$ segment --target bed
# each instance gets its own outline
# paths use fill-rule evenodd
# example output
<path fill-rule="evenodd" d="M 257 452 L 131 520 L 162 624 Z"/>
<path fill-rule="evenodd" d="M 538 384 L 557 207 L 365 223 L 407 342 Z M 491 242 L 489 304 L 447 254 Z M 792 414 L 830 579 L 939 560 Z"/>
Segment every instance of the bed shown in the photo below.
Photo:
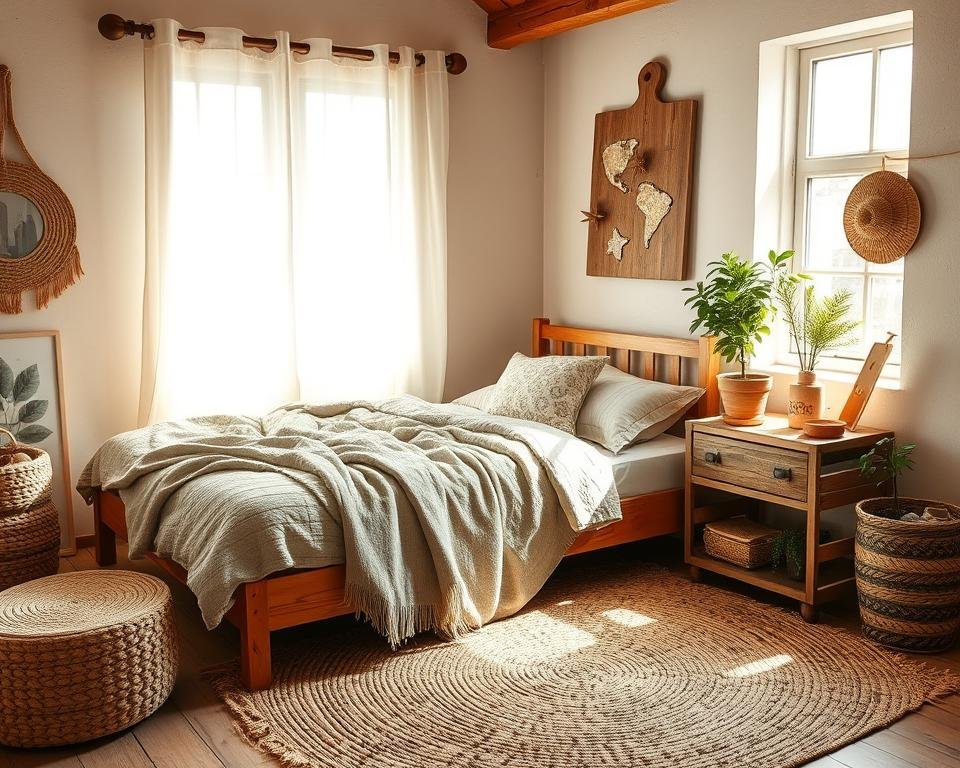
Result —
<path fill-rule="evenodd" d="M 270 632 L 354 612 L 344 601 L 345 567 L 341 563 L 323 567 L 291 570 L 271 574 L 261 579 L 241 584 L 235 592 L 233 605 L 224 617 L 240 629 L 240 669 L 243 685 L 254 691 L 271 685 Z M 706 391 L 685 418 L 713 416 L 719 412 L 719 395 L 715 385 L 720 363 L 711 338 L 681 339 L 609 332 L 551 324 L 548 319 L 538 318 L 533 321 L 533 355 L 609 355 L 614 366 L 645 378 L 681 385 L 683 378 Z M 620 496 L 621 520 L 580 534 L 566 551 L 568 556 L 681 531 L 683 508 L 683 440 L 670 434 L 632 447 L 615 456 L 607 454 Z M 116 563 L 116 537 L 129 540 L 125 506 L 117 492 L 96 490 L 94 498 L 96 560 L 102 567 Z M 146 555 L 186 584 L 189 574 L 173 560 L 150 553 Z"/>

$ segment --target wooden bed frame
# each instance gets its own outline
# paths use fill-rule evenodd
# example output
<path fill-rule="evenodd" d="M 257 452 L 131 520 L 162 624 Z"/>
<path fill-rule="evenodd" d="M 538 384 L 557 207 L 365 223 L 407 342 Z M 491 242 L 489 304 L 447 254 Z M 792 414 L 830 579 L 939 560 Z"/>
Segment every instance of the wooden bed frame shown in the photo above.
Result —
<path fill-rule="evenodd" d="M 239 628 L 241 639 L 241 679 L 249 690 L 259 690 L 271 686 L 270 632 L 354 612 L 344 601 L 344 565 L 320 568 L 291 570 L 271 575 L 259 581 L 244 584 L 237 590 L 236 602 L 225 618 Z M 684 418 L 713 416 L 719 414 L 719 395 L 716 383 L 719 361 L 712 338 L 686 339 L 635 335 L 551 325 L 548 319 L 538 318 L 533 321 L 533 355 L 562 354 L 609 354 L 615 366 L 645 378 L 680 384 L 684 370 L 683 359 L 694 361 L 696 371 L 693 382 L 707 392 Z M 567 556 L 682 531 L 683 493 L 682 487 L 621 499 L 623 520 L 580 535 L 569 549 Z M 101 566 L 116 564 L 116 538 L 128 539 L 124 505 L 116 491 L 99 491 L 94 500 L 96 561 Z M 147 556 L 184 583 L 187 571 L 173 561 L 152 553 Z"/>

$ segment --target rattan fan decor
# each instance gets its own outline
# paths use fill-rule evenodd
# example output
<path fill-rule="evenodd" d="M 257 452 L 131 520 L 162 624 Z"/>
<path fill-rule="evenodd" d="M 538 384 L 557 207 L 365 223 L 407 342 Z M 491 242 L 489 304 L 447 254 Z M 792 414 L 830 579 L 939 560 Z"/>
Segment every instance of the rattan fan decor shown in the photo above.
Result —
<path fill-rule="evenodd" d="M 0 312 L 14 314 L 22 312 L 22 293 L 33 289 L 36 294 L 36 305 L 40 310 L 70 286 L 83 274 L 76 239 L 76 223 L 74 210 L 65 193 L 50 177 L 43 173 L 28 151 L 14 122 L 12 100 L 12 76 L 8 67 L 0 64 Z M 4 138 L 8 128 L 13 143 L 18 147 L 26 162 L 16 162 L 7 158 L 4 152 Z"/>
<path fill-rule="evenodd" d="M 882 170 L 866 176 L 853 188 L 845 204 L 843 219 L 845 234 L 852 249 L 867 261 L 884 264 L 893 262 L 903 257 L 913 245 L 919 233 L 921 214 L 920 204 L 916 192 L 908 180 L 900 174 L 890 171 Z"/>

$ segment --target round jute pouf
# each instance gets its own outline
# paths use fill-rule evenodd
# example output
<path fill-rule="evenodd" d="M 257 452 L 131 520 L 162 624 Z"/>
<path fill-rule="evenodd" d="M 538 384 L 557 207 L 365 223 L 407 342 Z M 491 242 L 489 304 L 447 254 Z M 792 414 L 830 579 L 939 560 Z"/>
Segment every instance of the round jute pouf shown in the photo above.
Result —
<path fill-rule="evenodd" d="M 885 516 L 891 504 L 890 499 L 876 498 L 857 503 L 857 526 L 855 544 L 856 583 L 864 635 L 883 645 L 900 650 L 923 653 L 938 653 L 949 649 L 960 636 L 960 507 L 942 502 L 907 498 L 899 499 L 901 514 L 912 512 L 921 515 L 927 506 L 946 508 L 951 519 L 932 521 L 906 521 Z"/>
<path fill-rule="evenodd" d="M 160 707 L 172 690 L 178 668 L 178 646 L 171 596 L 165 582 L 151 576 L 130 571 L 86 571 L 60 574 L 31 581 L 0 592 L 0 743 L 20 747 L 52 746 L 86 741 L 118 731 L 137 723 Z"/>

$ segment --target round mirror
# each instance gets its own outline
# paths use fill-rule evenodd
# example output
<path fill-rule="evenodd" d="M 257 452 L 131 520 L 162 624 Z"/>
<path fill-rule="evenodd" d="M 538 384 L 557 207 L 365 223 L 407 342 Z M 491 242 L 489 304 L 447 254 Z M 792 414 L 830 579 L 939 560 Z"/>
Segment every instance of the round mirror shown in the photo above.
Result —
<path fill-rule="evenodd" d="M 37 207 L 31 200 L 17 193 L 8 191 L 0 191 L 0 258 L 15 259 L 24 258 L 34 251 L 43 238 L 44 224 L 42 217 Z"/>

